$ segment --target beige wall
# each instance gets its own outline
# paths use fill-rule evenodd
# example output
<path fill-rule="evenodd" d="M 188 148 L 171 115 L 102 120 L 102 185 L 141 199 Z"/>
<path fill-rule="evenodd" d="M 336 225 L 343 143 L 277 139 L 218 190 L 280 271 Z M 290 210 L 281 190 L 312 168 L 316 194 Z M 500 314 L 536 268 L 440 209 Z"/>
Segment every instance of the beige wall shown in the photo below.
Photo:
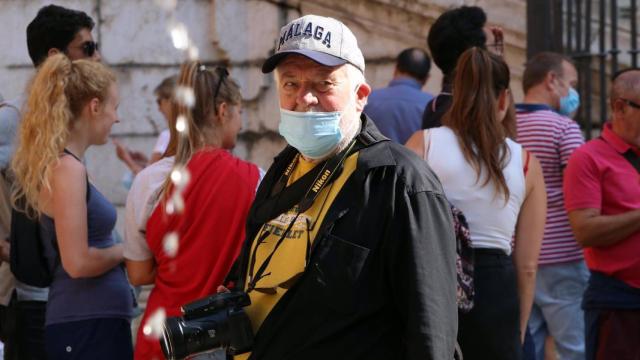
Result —
<path fill-rule="evenodd" d="M 93 35 L 100 41 L 104 60 L 117 70 L 122 99 L 120 114 L 123 122 L 113 127 L 113 135 L 133 148 L 149 153 L 159 131 L 166 126 L 156 107 L 152 91 L 156 84 L 164 77 L 177 72 L 184 55 L 173 48 L 166 26 L 173 19 L 184 22 L 200 52 L 201 60 L 213 64 L 226 64 L 241 85 L 244 99 L 244 129 L 235 153 L 267 169 L 273 157 L 285 144 L 277 134 L 278 106 L 272 78 L 259 72 L 261 64 L 272 49 L 280 27 L 298 16 L 311 13 L 336 17 L 348 25 L 355 32 L 367 62 L 366 77 L 373 88 L 385 86 L 392 76 L 394 56 L 402 49 L 412 46 L 426 46 L 426 35 L 430 25 L 441 12 L 450 7 L 464 4 L 482 6 L 487 11 L 490 23 L 505 28 L 506 57 L 513 71 L 513 88 L 517 100 L 521 98 L 519 79 L 525 59 L 525 0 L 480 0 L 476 1 L 430 0 L 320 0 L 294 1 L 256 0 L 179 0 L 175 13 L 168 13 L 157 6 L 162 0 L 64 0 L 55 3 L 88 12 L 98 23 Z M 26 49 L 25 28 L 40 7 L 50 2 L 41 0 L 0 0 L 0 67 L 0 94 L 9 99 L 20 94 L 33 71 Z M 127 192 L 120 183 L 126 168 L 115 158 L 113 146 L 109 144 L 91 149 L 87 156 L 90 174 L 103 192 L 117 205 L 123 206 Z M 441 75 L 435 66 L 425 90 L 438 93 Z"/>

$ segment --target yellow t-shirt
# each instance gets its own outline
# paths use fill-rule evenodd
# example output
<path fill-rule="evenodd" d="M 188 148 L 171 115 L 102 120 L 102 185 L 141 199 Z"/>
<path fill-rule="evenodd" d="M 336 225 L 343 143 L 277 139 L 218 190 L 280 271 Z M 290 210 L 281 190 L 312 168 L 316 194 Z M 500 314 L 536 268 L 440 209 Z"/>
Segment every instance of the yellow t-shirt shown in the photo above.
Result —
<path fill-rule="evenodd" d="M 351 155 L 345 160 L 343 170 L 337 179 L 327 186 L 319 193 L 312 206 L 306 211 L 300 214 L 285 239 L 274 254 L 263 274 L 269 274 L 256 282 L 256 289 L 250 292 L 251 305 L 244 309 L 251 320 L 255 334 L 272 309 L 300 274 L 304 273 L 307 245 L 313 242 L 324 217 L 338 193 L 357 166 L 357 153 Z M 297 213 L 297 205 L 290 210 L 264 225 L 254 240 L 250 253 L 252 255 L 260 237 L 266 232 L 271 232 L 257 249 L 254 270 L 255 274 L 267 257 L 273 250 L 277 242 Z M 316 165 L 300 157 L 289 179 L 289 185 L 303 176 Z M 250 353 L 235 356 L 235 360 L 243 360 L 248 358 Z M 247 275 L 247 285 L 250 281 Z"/>

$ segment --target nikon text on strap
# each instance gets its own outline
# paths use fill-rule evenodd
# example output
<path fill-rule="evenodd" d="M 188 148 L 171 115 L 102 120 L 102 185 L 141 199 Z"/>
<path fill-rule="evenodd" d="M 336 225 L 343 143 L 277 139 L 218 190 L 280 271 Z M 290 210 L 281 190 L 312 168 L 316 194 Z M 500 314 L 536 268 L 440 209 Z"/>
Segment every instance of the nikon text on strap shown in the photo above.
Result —
<path fill-rule="evenodd" d="M 276 243 L 272 251 L 265 259 L 254 274 L 257 251 L 260 244 L 270 235 L 269 231 L 264 232 L 258 239 L 251 254 L 249 261 L 249 283 L 245 292 L 250 292 L 256 288 L 256 283 L 265 276 L 269 275 L 264 273 L 273 256 L 286 237 L 298 218 L 300 214 L 309 209 L 319 194 L 326 186 L 334 181 L 342 170 L 342 166 L 346 158 L 354 148 L 356 141 L 354 138 L 345 150 L 337 154 L 325 162 L 323 166 L 315 166 L 321 170 L 314 172 L 315 176 L 310 183 L 306 179 L 307 190 L 303 198 L 297 201 L 290 195 L 280 205 L 278 201 L 287 189 L 286 184 L 287 184 L 299 158 L 296 156 L 286 169 L 283 175 L 274 186 L 274 190 L 280 190 L 279 192 L 272 195 L 262 207 L 271 210 L 270 219 L 290 209 L 297 204 L 297 209 L 296 214 Z M 277 214 L 273 215 L 274 210 L 288 206 L 284 210 Z M 265 206 L 271 201 L 275 201 L 274 205 L 270 206 Z M 291 187 L 300 181 L 302 178 L 290 186 Z M 310 244 L 306 244 L 308 249 Z"/>

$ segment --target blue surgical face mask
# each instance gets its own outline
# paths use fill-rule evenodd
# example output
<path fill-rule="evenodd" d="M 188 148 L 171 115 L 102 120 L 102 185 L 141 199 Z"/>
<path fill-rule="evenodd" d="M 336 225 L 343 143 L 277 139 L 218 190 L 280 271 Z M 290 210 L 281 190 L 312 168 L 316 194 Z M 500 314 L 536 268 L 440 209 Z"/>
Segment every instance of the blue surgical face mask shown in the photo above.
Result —
<path fill-rule="evenodd" d="M 304 156 L 313 159 L 320 159 L 330 154 L 338 145 L 343 137 L 339 124 L 341 117 L 341 111 L 331 112 L 298 112 L 280 109 L 281 119 L 279 126 L 279 133 L 286 139 L 287 143 L 295 148 Z"/>
<path fill-rule="evenodd" d="M 570 116 L 573 112 L 577 110 L 580 104 L 580 98 L 578 93 L 572 86 L 569 90 L 568 94 L 560 99 L 560 106 L 558 110 L 559 113 L 565 116 Z"/>
<path fill-rule="evenodd" d="M 304 156 L 311 159 L 321 159 L 328 155 L 336 149 L 340 142 L 344 137 L 340 128 L 340 121 L 344 111 L 324 112 L 297 112 L 287 110 L 280 108 L 281 120 L 279 126 L 279 133 L 284 137 L 288 144 L 295 148 Z M 355 92 L 352 92 L 345 108 L 348 108 L 354 98 Z"/>

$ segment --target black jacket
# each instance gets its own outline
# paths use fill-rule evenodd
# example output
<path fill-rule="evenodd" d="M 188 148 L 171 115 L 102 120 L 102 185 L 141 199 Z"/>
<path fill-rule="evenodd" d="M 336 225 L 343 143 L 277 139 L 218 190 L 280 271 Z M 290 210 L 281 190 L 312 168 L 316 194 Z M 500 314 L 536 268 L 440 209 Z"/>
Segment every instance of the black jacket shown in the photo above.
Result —
<path fill-rule="evenodd" d="M 393 143 L 381 135 L 370 120 L 363 115 L 363 129 L 357 138 L 361 149 L 358 156 L 357 167 L 333 202 L 322 223 L 312 247 L 310 261 L 304 273 L 274 307 L 257 332 L 251 359 L 269 360 L 302 359 L 368 359 L 453 359 L 457 328 L 455 242 L 450 209 L 438 179 L 423 161 L 402 146 Z M 240 276 L 238 284 L 244 284 L 251 245 L 262 224 L 255 221 L 255 209 L 268 198 L 272 187 L 298 151 L 288 146 L 276 158 L 260 186 L 248 220 L 247 237 L 239 262 Z"/>

